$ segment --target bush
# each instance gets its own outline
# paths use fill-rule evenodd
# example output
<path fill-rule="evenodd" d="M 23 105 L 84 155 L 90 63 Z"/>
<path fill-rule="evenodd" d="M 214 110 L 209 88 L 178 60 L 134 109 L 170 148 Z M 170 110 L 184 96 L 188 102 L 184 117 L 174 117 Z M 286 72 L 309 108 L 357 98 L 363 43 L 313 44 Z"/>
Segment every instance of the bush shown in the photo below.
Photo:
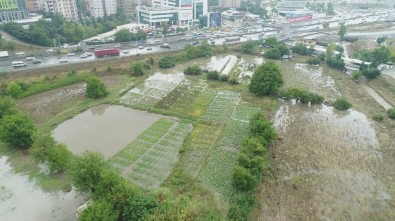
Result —
<path fill-rule="evenodd" d="M 395 108 L 390 109 L 388 110 L 388 114 L 389 118 L 394 119 L 395 119 Z"/>
<path fill-rule="evenodd" d="M 325 61 L 326 57 L 325 53 L 320 53 L 322 54 L 318 54 L 320 55 L 318 56 L 321 61 Z"/>
<path fill-rule="evenodd" d="M 68 77 L 72 77 L 76 76 L 77 73 L 76 70 L 73 69 L 68 72 Z"/>
<path fill-rule="evenodd" d="M 344 98 L 342 97 L 340 97 L 336 99 L 334 103 L 334 107 L 337 109 L 342 110 L 346 110 L 352 107 L 352 104 Z"/>
<path fill-rule="evenodd" d="M 240 166 L 237 166 L 234 168 L 234 172 L 232 178 L 232 183 L 235 189 L 239 191 L 250 191 L 254 188 L 255 188 L 258 183 L 259 180 L 250 173 L 249 170 Z"/>
<path fill-rule="evenodd" d="M 255 41 L 249 40 L 245 42 L 241 45 L 241 52 L 247 54 L 253 54 L 257 52 L 258 46 L 259 45 L 258 41 Z"/>
<path fill-rule="evenodd" d="M 97 99 L 98 98 L 106 96 L 109 92 L 107 90 L 105 86 L 101 81 L 100 79 L 94 76 L 90 77 L 86 80 L 87 85 L 86 88 L 86 96 L 89 98 Z"/>
<path fill-rule="evenodd" d="M 372 118 L 374 120 L 380 122 L 384 120 L 384 116 L 380 114 L 374 114 Z"/>
<path fill-rule="evenodd" d="M 12 82 L 8 84 L 6 89 L 6 93 L 14 98 L 16 98 L 20 97 L 23 92 L 23 91 L 20 85 L 16 82 Z"/>
<path fill-rule="evenodd" d="M 229 78 L 228 81 L 230 84 L 234 84 L 235 85 L 239 84 L 239 82 L 236 76 L 233 76 Z"/>
<path fill-rule="evenodd" d="M 218 80 L 219 78 L 219 73 L 216 71 L 212 71 L 208 72 L 206 76 L 208 80 Z"/>
<path fill-rule="evenodd" d="M 250 119 L 250 124 L 249 129 L 250 133 L 250 137 L 254 137 L 258 139 L 261 144 L 261 145 L 265 146 L 269 144 L 275 139 L 276 139 L 277 135 L 273 127 L 271 122 L 267 120 L 259 113 L 255 115 Z"/>
<path fill-rule="evenodd" d="M 281 53 L 279 49 L 277 48 L 272 48 L 268 50 L 264 53 L 264 57 L 271 59 L 281 59 Z"/>
<path fill-rule="evenodd" d="M 302 89 L 295 88 L 291 88 L 284 91 L 281 94 L 281 96 L 286 98 L 287 99 L 295 99 L 300 100 L 301 103 L 306 104 L 310 102 L 312 104 L 318 104 L 323 102 L 324 99 L 325 98 L 315 93 L 312 93 L 306 90 Z"/>
<path fill-rule="evenodd" d="M 5 142 L 17 147 L 22 148 L 30 147 L 33 142 L 32 140 L 32 136 L 35 130 L 36 130 L 35 126 L 31 120 L 27 115 L 20 113 L 16 113 L 16 114 L 4 116 L 1 120 L 0 127 L 0 139 Z"/>
<path fill-rule="evenodd" d="M 312 65 L 317 65 L 321 63 L 321 60 L 318 58 L 309 58 L 306 62 L 307 64 Z"/>
<path fill-rule="evenodd" d="M 344 70 L 345 68 L 345 64 L 343 60 L 344 59 L 338 58 L 334 58 L 328 57 L 327 59 L 327 63 L 329 66 L 339 70 Z"/>
<path fill-rule="evenodd" d="M 305 45 L 301 44 L 298 44 L 296 45 L 291 48 L 292 52 L 300 55 L 306 55 L 310 54 L 308 49 Z"/>
<path fill-rule="evenodd" d="M 186 67 L 188 68 L 184 70 L 184 74 L 187 75 L 200 75 L 202 72 L 202 70 L 200 66 L 198 65 L 194 65 L 192 66 Z"/>
<path fill-rule="evenodd" d="M 171 68 L 175 66 L 176 65 L 175 58 L 171 56 L 167 55 L 168 56 L 165 56 L 159 60 L 159 67 L 162 68 Z"/>
<path fill-rule="evenodd" d="M 352 78 L 354 81 L 358 81 L 362 75 L 363 75 L 361 71 L 353 71 L 352 74 Z"/>
<path fill-rule="evenodd" d="M 228 81 L 228 75 L 220 75 L 218 80 L 224 82 Z"/>
<path fill-rule="evenodd" d="M 133 64 L 131 68 L 132 74 L 136 76 L 140 76 L 144 74 L 144 68 L 142 63 L 141 62 L 137 62 Z"/>
<path fill-rule="evenodd" d="M 4 116 L 9 115 L 11 115 L 17 113 L 16 107 L 14 101 L 11 97 L 1 97 L 0 100 L 0 121 Z"/>

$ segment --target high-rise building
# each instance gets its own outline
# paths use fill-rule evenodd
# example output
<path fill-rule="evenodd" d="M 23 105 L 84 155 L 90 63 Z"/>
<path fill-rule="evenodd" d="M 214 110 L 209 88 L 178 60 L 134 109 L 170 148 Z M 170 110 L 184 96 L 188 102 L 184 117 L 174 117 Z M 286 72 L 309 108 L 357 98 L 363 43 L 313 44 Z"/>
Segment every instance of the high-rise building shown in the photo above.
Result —
<path fill-rule="evenodd" d="M 117 4 L 116 0 L 87 0 L 86 2 L 86 6 L 89 13 L 90 11 L 91 16 L 96 18 L 101 17 L 107 16 L 111 15 L 116 14 L 117 8 Z"/>
<path fill-rule="evenodd" d="M 66 19 L 76 21 L 78 20 L 78 13 L 77 9 L 76 0 L 44 0 L 44 10 L 48 12 L 61 13 L 59 14 L 63 15 Z"/>
<path fill-rule="evenodd" d="M 241 3 L 241 0 L 219 0 L 218 3 L 220 7 L 227 8 L 239 8 Z"/>
<path fill-rule="evenodd" d="M 123 10 L 124 13 L 127 18 L 131 18 L 131 17 L 133 14 L 133 10 L 135 10 L 135 6 L 138 5 L 142 5 L 140 4 L 136 4 L 138 3 L 134 0 L 117 0 L 117 10 Z"/>
<path fill-rule="evenodd" d="M 28 12 L 26 8 L 25 1 L 26 0 L 0 0 L 0 22 L 4 22 L 16 20 L 26 19 L 28 16 Z"/>

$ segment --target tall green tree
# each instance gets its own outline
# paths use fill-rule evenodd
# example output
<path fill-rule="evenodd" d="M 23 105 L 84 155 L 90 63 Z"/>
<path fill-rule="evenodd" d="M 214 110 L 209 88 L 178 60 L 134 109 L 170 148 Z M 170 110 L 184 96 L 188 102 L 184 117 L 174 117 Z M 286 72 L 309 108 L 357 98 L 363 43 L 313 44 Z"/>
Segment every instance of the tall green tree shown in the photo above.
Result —
<path fill-rule="evenodd" d="M 386 47 L 382 46 L 382 47 L 374 49 L 372 53 L 372 57 L 371 64 L 370 66 L 376 68 L 378 65 L 387 63 L 389 61 L 390 55 L 390 50 Z"/>
<path fill-rule="evenodd" d="M 100 182 L 102 176 L 102 172 L 106 170 L 110 167 L 108 163 L 104 158 L 102 154 L 95 152 L 87 152 L 77 155 L 71 160 L 68 172 L 72 178 L 73 184 L 79 192 L 95 193 L 95 191 Z"/>
<path fill-rule="evenodd" d="M 0 140 L 8 143 L 16 147 L 23 148 L 30 147 L 33 141 L 32 136 L 36 128 L 32 121 L 27 115 L 21 113 L 17 113 L 13 115 L 7 115 L 2 118 L 0 124 Z"/>
<path fill-rule="evenodd" d="M 138 76 L 144 75 L 144 64 L 143 66 L 142 62 L 137 62 L 133 63 L 133 64 L 131 68 L 132 72 L 133 75 Z"/>
<path fill-rule="evenodd" d="M 123 29 L 115 33 L 115 41 L 118 42 L 126 42 L 131 41 L 132 36 L 131 35 L 130 31 L 126 29 Z"/>
<path fill-rule="evenodd" d="M 256 95 L 259 96 L 273 95 L 277 94 L 279 89 L 284 83 L 282 75 L 280 69 L 278 65 L 272 62 L 268 62 L 261 65 L 255 70 L 249 86 L 249 90 Z"/>
<path fill-rule="evenodd" d="M 58 173 L 66 171 L 67 168 L 72 157 L 72 153 L 70 152 L 65 144 L 61 143 L 59 144 L 58 144 L 54 147 L 50 149 L 45 159 L 45 163 L 48 167 L 49 171 L 52 173 Z"/>
<path fill-rule="evenodd" d="M 87 85 L 86 88 L 86 96 L 89 98 L 97 99 L 105 96 L 109 93 L 106 88 L 104 84 L 98 77 L 92 76 L 86 80 Z"/>
<path fill-rule="evenodd" d="M 338 34 L 340 37 L 340 41 L 342 41 L 344 37 L 347 32 L 346 28 L 344 24 L 345 23 L 341 24 L 339 29 Z"/>
<path fill-rule="evenodd" d="M 31 155 L 37 162 L 44 163 L 47 156 L 51 149 L 55 147 L 57 143 L 55 139 L 52 136 L 50 132 L 42 130 L 36 130 L 32 135 L 32 140 L 33 142 L 29 152 Z"/>
<path fill-rule="evenodd" d="M 244 43 L 241 45 L 241 49 L 242 53 L 248 54 L 252 54 L 257 53 L 258 49 L 258 45 L 259 45 L 257 41 L 248 40 L 248 41 Z"/>

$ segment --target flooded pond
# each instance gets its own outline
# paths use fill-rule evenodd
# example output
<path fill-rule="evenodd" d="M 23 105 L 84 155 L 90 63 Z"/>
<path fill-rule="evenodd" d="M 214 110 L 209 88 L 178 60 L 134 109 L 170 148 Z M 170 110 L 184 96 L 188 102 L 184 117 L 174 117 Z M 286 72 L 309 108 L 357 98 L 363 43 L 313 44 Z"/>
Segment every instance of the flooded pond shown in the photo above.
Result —
<path fill-rule="evenodd" d="M 155 122 L 162 117 L 161 115 L 140 111 L 120 106 L 106 105 L 100 105 L 90 109 L 79 114 L 73 118 L 64 122 L 54 129 L 53 135 L 57 141 L 66 143 L 71 151 L 75 154 L 81 153 L 86 150 L 91 151 L 99 151 L 107 158 L 112 156 L 124 147 Z"/>
<path fill-rule="evenodd" d="M 47 221 L 76 220 L 75 212 L 78 207 L 86 201 L 83 197 L 79 196 L 73 191 L 66 193 L 61 192 L 55 193 L 47 193 L 36 187 L 34 183 L 29 181 L 28 175 L 22 175 L 14 173 L 11 167 L 7 161 L 7 157 L 0 157 L 0 214 L 1 220 L 24 221 L 28 220 L 35 221 Z"/>

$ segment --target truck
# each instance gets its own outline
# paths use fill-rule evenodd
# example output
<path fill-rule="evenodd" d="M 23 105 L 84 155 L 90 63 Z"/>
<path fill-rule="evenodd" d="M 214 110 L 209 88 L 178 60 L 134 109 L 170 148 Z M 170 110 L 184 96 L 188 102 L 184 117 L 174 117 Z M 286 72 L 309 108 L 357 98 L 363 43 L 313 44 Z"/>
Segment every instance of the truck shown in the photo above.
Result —
<path fill-rule="evenodd" d="M 94 53 L 96 57 L 100 58 L 106 56 L 119 56 L 120 54 L 120 50 L 118 49 L 103 49 L 99 50 L 95 50 Z"/>

